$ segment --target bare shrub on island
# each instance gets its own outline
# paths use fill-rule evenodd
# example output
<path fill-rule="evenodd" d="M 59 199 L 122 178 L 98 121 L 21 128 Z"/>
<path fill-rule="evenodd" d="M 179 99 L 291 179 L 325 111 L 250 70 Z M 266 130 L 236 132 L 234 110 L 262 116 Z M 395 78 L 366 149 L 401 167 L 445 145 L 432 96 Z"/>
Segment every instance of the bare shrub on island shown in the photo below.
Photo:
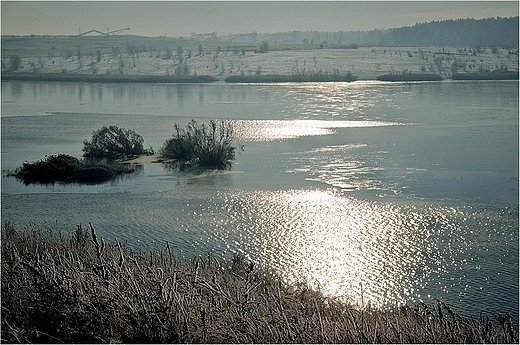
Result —
<path fill-rule="evenodd" d="M 91 158 L 99 158 L 118 159 L 127 157 L 140 155 L 146 153 L 143 147 L 144 139 L 138 134 L 132 130 L 127 130 L 114 126 L 104 127 L 99 130 L 93 132 L 92 140 L 90 141 L 85 140 L 83 149 L 84 153 L 84 157 Z"/>
<path fill-rule="evenodd" d="M 199 167 L 221 169 L 229 168 L 231 162 L 235 157 L 235 148 L 232 144 L 234 137 L 234 131 L 231 122 L 211 120 L 208 124 L 203 123 L 199 124 L 195 120 L 191 120 L 185 128 L 181 128 L 178 124 L 175 124 L 172 138 L 166 140 L 159 152 L 163 159 L 169 159 L 180 162 L 184 164 L 194 164 Z"/>

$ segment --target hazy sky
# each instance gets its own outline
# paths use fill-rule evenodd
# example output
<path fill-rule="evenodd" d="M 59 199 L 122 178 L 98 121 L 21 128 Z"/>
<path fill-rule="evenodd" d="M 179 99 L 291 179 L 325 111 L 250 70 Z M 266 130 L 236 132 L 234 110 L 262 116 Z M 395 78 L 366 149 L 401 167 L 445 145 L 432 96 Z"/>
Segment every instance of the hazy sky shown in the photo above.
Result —
<path fill-rule="evenodd" d="M 246 33 L 255 31 L 259 33 L 299 30 L 336 31 L 369 30 L 379 28 L 391 28 L 412 25 L 416 23 L 437 20 L 464 18 L 480 18 L 517 16 L 519 12 L 519 1 L 500 2 L 496 1 L 461 1 L 457 2 L 445 1 L 356 2 L 340 1 L 333 2 L 321 1 L 256 1 L 230 1 L 226 2 L 208 1 L 187 1 L 183 2 L 169 1 L 63 1 L 59 2 L 41 1 L 1 1 L 1 34 L 26 35 L 30 34 L 73 35 L 93 29 L 105 32 L 109 28 L 113 30 L 130 27 L 126 33 L 144 36 L 190 36 L 192 32 L 203 33 L 216 31 L 220 35 L 231 33 Z"/>

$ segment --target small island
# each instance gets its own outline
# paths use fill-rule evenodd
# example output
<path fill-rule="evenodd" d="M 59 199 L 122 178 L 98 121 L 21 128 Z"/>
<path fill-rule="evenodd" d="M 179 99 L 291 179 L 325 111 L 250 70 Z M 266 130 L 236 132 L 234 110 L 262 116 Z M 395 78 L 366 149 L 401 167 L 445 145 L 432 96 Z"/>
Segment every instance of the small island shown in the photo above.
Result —
<path fill-rule="evenodd" d="M 199 123 L 192 119 L 184 129 L 177 124 L 174 125 L 174 133 L 171 138 L 166 140 L 156 157 L 152 148 L 143 149 L 144 138 L 132 130 L 127 130 L 114 126 L 104 127 L 94 132 L 91 141 L 84 140 L 83 159 L 64 154 L 50 155 L 41 160 L 31 163 L 25 162 L 13 172 L 8 172 L 6 176 L 13 176 L 27 184 L 60 182 L 71 183 L 96 183 L 108 181 L 124 174 L 129 174 L 136 171 L 131 166 L 132 162 L 140 162 L 145 161 L 140 157 L 147 156 L 152 157 L 155 161 L 177 167 L 182 170 L 188 167 L 222 170 L 228 169 L 235 158 L 236 147 L 232 145 L 234 138 L 234 132 L 231 122 L 217 121 L 212 120 L 207 123 Z"/>
<path fill-rule="evenodd" d="M 27 184 L 38 183 L 68 182 L 77 183 L 102 182 L 110 180 L 118 176 L 125 174 L 133 173 L 135 170 L 128 165 L 117 163 L 105 163 L 97 161 L 81 160 L 76 157 L 64 154 L 48 156 L 44 159 L 31 163 L 25 162 L 12 173 L 8 173 L 8 176 L 13 176 Z"/>

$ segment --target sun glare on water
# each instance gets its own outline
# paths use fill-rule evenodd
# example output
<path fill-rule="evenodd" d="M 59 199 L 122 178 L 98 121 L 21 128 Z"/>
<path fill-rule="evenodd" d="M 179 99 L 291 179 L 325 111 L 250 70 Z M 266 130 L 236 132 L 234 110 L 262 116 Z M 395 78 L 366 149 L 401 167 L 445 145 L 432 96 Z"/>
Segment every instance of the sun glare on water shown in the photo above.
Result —
<path fill-rule="evenodd" d="M 429 273 L 422 247 L 429 230 L 416 213 L 405 212 L 395 205 L 373 203 L 343 196 L 332 190 L 294 190 L 279 192 L 242 193 L 226 197 L 227 213 L 249 219 L 249 225 L 236 227 L 227 238 L 234 238 L 235 243 L 240 245 L 239 251 L 251 257 L 266 260 L 289 282 L 304 280 L 328 295 L 344 298 L 358 305 L 364 305 L 369 301 L 374 305 L 383 305 L 401 302 L 419 285 L 424 274 Z"/>
<path fill-rule="evenodd" d="M 310 136 L 325 135 L 334 133 L 334 129 L 343 128 L 377 127 L 386 126 L 396 126 L 403 125 L 402 123 L 375 121 L 332 121 L 310 120 L 238 120 L 234 122 L 234 127 L 238 140 L 249 141 L 266 141 L 296 138 L 306 136 Z"/>

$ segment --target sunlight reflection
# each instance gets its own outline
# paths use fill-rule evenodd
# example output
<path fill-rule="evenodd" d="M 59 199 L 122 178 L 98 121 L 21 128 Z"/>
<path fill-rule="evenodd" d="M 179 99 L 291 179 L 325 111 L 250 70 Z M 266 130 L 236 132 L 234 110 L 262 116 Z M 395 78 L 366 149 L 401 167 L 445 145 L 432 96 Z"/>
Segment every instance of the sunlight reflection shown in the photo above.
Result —
<path fill-rule="evenodd" d="M 305 281 L 325 294 L 357 305 L 381 307 L 407 303 L 413 306 L 420 301 L 431 302 L 430 298 L 439 296 L 439 292 L 462 295 L 471 293 L 471 289 L 485 288 L 489 282 L 481 281 L 480 276 L 467 274 L 468 270 L 480 269 L 482 265 L 499 265 L 506 257 L 498 257 L 492 262 L 482 262 L 475 267 L 483 247 L 503 246 L 504 241 L 518 242 L 517 231 L 497 233 L 498 229 L 508 228 L 517 229 L 518 207 L 509 209 L 489 209 L 489 205 L 477 211 L 470 206 L 433 205 L 410 200 L 408 204 L 362 200 L 346 196 L 337 190 L 308 189 L 276 191 L 235 191 L 219 194 L 203 213 L 214 229 L 207 239 L 208 243 L 220 242 L 225 254 L 239 252 L 262 265 L 275 270 L 288 282 Z M 481 231 L 494 224 L 496 231 Z M 513 276 L 518 273 L 502 271 L 503 275 Z"/>
<path fill-rule="evenodd" d="M 312 181 L 316 181 L 346 190 L 352 191 L 361 190 L 372 190 L 387 191 L 398 195 L 400 188 L 390 181 L 383 181 L 382 178 L 385 172 L 383 166 L 383 162 L 388 152 L 375 148 L 366 144 L 356 144 L 349 144 L 326 146 L 302 152 L 302 154 L 288 159 L 289 168 L 287 172 L 298 172 L 308 174 L 307 180 Z"/>
<path fill-rule="evenodd" d="M 324 135 L 333 133 L 333 129 L 346 128 L 377 127 L 388 126 L 395 126 L 406 125 L 402 123 L 378 121 L 332 121 L 310 120 L 294 120 L 290 121 L 282 120 L 238 120 L 234 122 L 237 139 L 245 141 L 266 141 L 296 138 L 306 136 L 311 136 Z"/>
<path fill-rule="evenodd" d="M 351 119 L 356 118 L 363 118 L 366 108 L 374 106 L 381 93 L 377 93 L 377 88 L 367 88 L 365 83 L 314 83 L 299 85 L 289 92 L 291 95 L 290 99 L 297 102 L 300 106 L 301 119 L 322 119 L 347 118 Z"/>
<path fill-rule="evenodd" d="M 422 250 L 428 229 L 417 214 L 408 215 L 396 205 L 375 203 L 345 197 L 335 190 L 292 190 L 284 192 L 263 192 L 259 194 L 239 195 L 237 200 L 229 200 L 227 213 L 240 215 L 250 220 L 250 227 L 241 229 L 231 237 L 238 237 L 235 243 L 240 243 L 240 251 L 269 262 L 290 282 L 303 278 L 326 294 L 348 299 L 357 305 L 366 304 L 368 300 L 374 305 L 403 302 L 428 273 L 428 264 Z"/>

